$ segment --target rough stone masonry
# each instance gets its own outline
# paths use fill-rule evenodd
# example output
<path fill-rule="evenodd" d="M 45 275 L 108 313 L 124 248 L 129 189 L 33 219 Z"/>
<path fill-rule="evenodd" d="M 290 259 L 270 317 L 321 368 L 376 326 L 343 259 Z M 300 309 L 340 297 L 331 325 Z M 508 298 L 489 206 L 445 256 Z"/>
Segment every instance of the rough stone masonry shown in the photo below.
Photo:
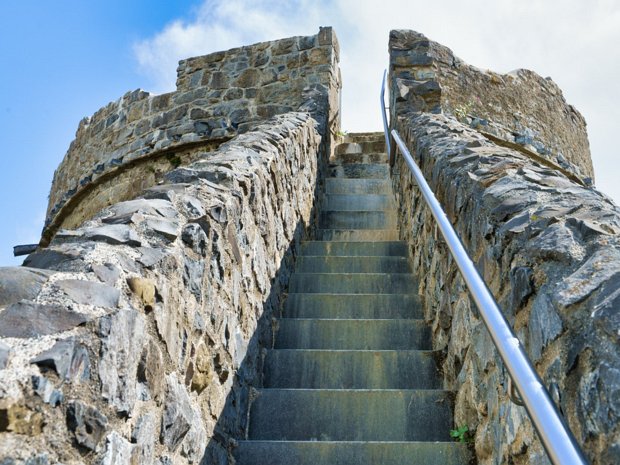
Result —
<path fill-rule="evenodd" d="M 317 35 L 262 43 L 180 61 L 176 92 L 158 96 L 132 91 L 81 122 L 76 137 L 54 177 L 41 247 L 26 259 L 23 267 L 0 268 L 0 464 L 229 464 L 236 440 L 246 436 L 248 407 L 260 382 L 263 349 L 271 346 L 277 328 L 272 317 L 279 313 L 301 239 L 312 238 L 328 161 L 339 126 L 339 46 L 332 28 L 322 28 Z M 390 38 L 390 93 L 392 125 L 402 133 L 464 242 L 593 464 L 620 463 L 620 326 L 618 292 L 620 273 L 620 213 L 616 205 L 591 187 L 593 177 L 584 120 L 550 80 L 522 70 L 504 76 L 465 65 L 450 50 L 413 31 L 392 31 Z M 443 351 L 444 387 L 455 391 L 455 424 L 471 428 L 477 461 L 482 464 L 542 464 L 548 462 L 523 409 L 510 403 L 506 393 L 506 374 L 401 157 L 391 173 L 400 209 L 400 235 L 407 243 L 437 350 Z"/>
<path fill-rule="evenodd" d="M 584 119 L 567 103 L 554 83 L 522 69 L 506 75 L 480 71 L 463 63 L 448 49 L 413 31 L 397 30 L 390 33 L 390 77 L 393 126 L 400 132 L 479 270 L 497 300 L 588 457 L 592 464 L 620 463 L 620 305 L 618 294 L 620 274 L 620 210 L 611 200 L 591 187 L 583 175 L 592 176 Z M 540 464 L 548 462 L 524 409 L 510 402 L 507 393 L 507 374 L 457 269 L 402 157 L 398 156 L 392 178 L 399 205 L 401 237 L 409 242 L 414 271 L 419 277 L 427 319 L 433 326 L 435 348 L 444 352 L 443 372 L 445 387 L 456 391 L 455 423 L 475 431 L 473 444 L 479 464 Z M 503 130 L 489 135 L 492 128 Z"/>
<path fill-rule="evenodd" d="M 330 150 L 331 135 L 339 126 L 339 76 L 337 39 L 331 28 L 322 28 L 318 35 L 268 42 L 181 61 L 177 92 L 153 97 L 141 91 L 131 92 L 80 123 L 76 138 L 54 177 L 42 247 L 26 259 L 23 268 L 0 268 L 0 464 L 138 464 L 227 463 L 235 438 L 245 437 L 253 386 L 260 386 L 261 351 L 273 341 L 272 315 L 279 310 L 300 241 L 312 235 L 317 199 Z"/>

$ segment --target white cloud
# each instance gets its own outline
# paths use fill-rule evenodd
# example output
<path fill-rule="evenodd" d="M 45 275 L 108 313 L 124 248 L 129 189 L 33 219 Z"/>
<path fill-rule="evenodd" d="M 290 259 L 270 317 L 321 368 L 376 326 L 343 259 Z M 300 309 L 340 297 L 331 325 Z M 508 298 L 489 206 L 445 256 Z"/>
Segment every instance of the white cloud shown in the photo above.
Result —
<path fill-rule="evenodd" d="M 381 126 L 377 100 L 382 71 L 387 65 L 387 46 L 389 29 L 415 29 L 452 48 L 457 56 L 474 65 L 503 72 L 518 68 L 529 68 L 544 76 L 551 76 L 563 90 L 567 101 L 576 105 L 589 122 L 590 139 L 599 187 L 620 201 L 620 184 L 611 179 L 619 170 L 615 161 L 615 128 L 620 120 L 620 94 L 617 84 L 620 74 L 620 4 L 615 0 L 504 0 L 492 3 L 485 0 L 452 1 L 386 0 L 379 2 L 364 0 L 309 1 L 257 0 L 205 0 L 191 21 L 173 21 L 159 33 L 136 44 L 134 49 L 139 65 L 157 91 L 174 89 L 176 64 L 179 59 L 261 41 L 296 35 L 315 34 L 320 26 L 334 26 L 341 44 L 341 65 L 343 77 L 343 128 L 350 131 L 379 130 Z"/>
<path fill-rule="evenodd" d="M 315 33 L 314 23 L 318 20 L 319 3 L 305 0 L 295 2 L 297 8 L 292 8 L 292 3 L 280 0 L 269 1 L 261 0 L 252 1 L 242 0 L 206 0 L 198 10 L 193 20 L 186 22 L 178 20 L 172 22 L 154 37 L 143 40 L 134 45 L 134 52 L 141 70 L 150 78 L 156 92 L 168 91 L 174 88 L 177 63 L 180 59 L 196 56 L 262 41 L 296 35 L 309 35 Z"/>

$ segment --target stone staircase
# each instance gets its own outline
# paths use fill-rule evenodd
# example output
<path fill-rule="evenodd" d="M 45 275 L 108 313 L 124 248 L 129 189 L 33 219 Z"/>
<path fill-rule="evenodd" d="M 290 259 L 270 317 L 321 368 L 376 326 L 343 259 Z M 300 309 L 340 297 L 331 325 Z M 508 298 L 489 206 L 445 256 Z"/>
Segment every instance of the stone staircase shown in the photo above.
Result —
<path fill-rule="evenodd" d="M 398 240 L 395 210 L 382 134 L 358 134 L 336 148 L 336 156 L 331 165 L 319 227 L 318 240 L 305 242 L 289 287 L 289 294 L 274 345 L 265 357 L 264 384 L 250 408 L 249 440 L 239 441 L 235 453 L 238 465 L 342 465 L 467 464 L 471 456 L 465 445 L 451 441 L 453 400 L 450 392 L 442 390 L 430 338 L 430 330 L 423 321 L 405 244 Z"/>

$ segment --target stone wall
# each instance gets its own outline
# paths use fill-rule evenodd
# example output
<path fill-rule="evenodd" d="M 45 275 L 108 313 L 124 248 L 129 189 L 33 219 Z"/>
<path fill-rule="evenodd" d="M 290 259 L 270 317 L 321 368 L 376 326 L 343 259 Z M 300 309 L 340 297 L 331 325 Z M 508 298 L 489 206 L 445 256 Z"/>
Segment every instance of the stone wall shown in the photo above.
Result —
<path fill-rule="evenodd" d="M 172 165 L 191 162 L 193 153 L 212 150 L 224 141 L 249 130 L 272 116 L 291 111 L 309 111 L 319 124 L 319 133 L 326 134 L 325 127 L 335 136 L 340 126 L 340 97 L 339 45 L 332 28 L 326 27 L 315 36 L 295 37 L 251 45 L 180 61 L 176 91 L 161 95 L 153 95 L 141 90 L 130 92 L 80 122 L 75 139 L 54 175 L 41 245 L 46 245 L 59 228 L 72 227 L 93 216 L 101 207 L 135 197 L 133 186 L 109 181 L 124 173 L 125 179 L 140 179 L 142 189 L 161 181 L 154 171 L 153 162 L 168 159 Z M 89 202 L 82 201 L 87 197 L 100 201 L 88 209 Z M 164 165 L 160 171 L 165 172 L 169 168 Z M 79 204 L 81 211 L 73 212 Z"/>
<path fill-rule="evenodd" d="M 280 307 L 281 291 L 286 288 L 299 242 L 308 235 L 313 220 L 317 178 L 326 168 L 327 149 L 317 130 L 318 123 L 306 113 L 285 113 L 182 166 L 165 173 L 162 184 L 144 190 L 139 198 L 114 204 L 74 230 L 59 230 L 49 247 L 31 254 L 21 268 L 0 268 L 0 463 L 5 464 L 182 464 L 187 463 L 226 464 L 235 438 L 244 438 L 252 386 L 260 386 L 261 349 L 272 345 L 272 316 Z"/>
<path fill-rule="evenodd" d="M 593 465 L 620 463 L 620 292 L 620 209 L 603 194 L 573 182 L 561 173 L 536 162 L 523 153 L 491 143 L 479 133 L 450 116 L 412 112 L 394 122 L 481 273 L 540 374 L 553 393 L 574 434 Z M 413 265 L 425 303 L 425 318 L 432 324 L 434 348 L 444 352 L 442 366 L 445 388 L 456 391 L 455 426 L 467 425 L 473 433 L 475 451 L 480 464 L 542 464 L 548 462 L 524 409 L 510 402 L 507 395 L 507 374 L 459 273 L 402 156 L 398 155 L 394 170 L 393 181 L 399 207 L 401 235 L 409 244 Z"/>
<path fill-rule="evenodd" d="M 549 162 L 552 167 L 561 169 L 575 176 L 578 181 L 590 186 L 594 178 L 585 121 L 581 114 L 571 105 L 567 104 L 559 87 L 549 78 L 543 78 L 531 71 L 520 69 L 504 75 L 470 66 L 455 56 L 449 48 L 427 39 L 423 34 L 407 30 L 395 30 L 390 32 L 390 84 L 392 88 L 392 105 L 398 114 L 412 110 L 436 113 L 447 112 L 496 141 L 522 151 L 541 162 Z"/>

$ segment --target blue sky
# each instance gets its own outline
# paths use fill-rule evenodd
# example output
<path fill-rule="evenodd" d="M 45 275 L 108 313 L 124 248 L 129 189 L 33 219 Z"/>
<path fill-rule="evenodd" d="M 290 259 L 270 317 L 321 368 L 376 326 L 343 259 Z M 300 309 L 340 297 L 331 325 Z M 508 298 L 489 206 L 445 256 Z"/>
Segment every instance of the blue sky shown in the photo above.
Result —
<path fill-rule="evenodd" d="M 75 133 L 79 120 L 129 90 L 148 84 L 148 80 L 140 72 L 131 44 L 158 32 L 171 18 L 188 16 L 199 2 L 187 0 L 159 2 L 161 6 L 152 9 L 153 1 L 116 0 L 96 1 L 73 0 L 47 1 L 20 0 L 2 2 L 0 9 L 0 122 L 4 139 L 1 146 L 3 166 L 0 172 L 0 213 L 2 220 L 0 235 L 0 265 L 21 263 L 21 259 L 12 259 L 12 245 L 37 241 L 41 230 L 53 173 L 63 157 Z"/>
<path fill-rule="evenodd" d="M 560 85 L 568 102 L 574 104 L 587 118 L 598 188 L 620 201 L 620 166 L 617 162 L 617 129 L 620 119 L 620 4 L 615 0 L 504 0 L 500 2 L 447 0 L 432 3 L 419 0 L 352 1 L 266 0 L 173 0 L 165 1 L 123 0 L 66 0 L 50 1 L 14 0 L 0 3 L 0 127 L 3 135 L 0 177 L 0 266 L 21 263 L 22 259 L 12 257 L 12 245 L 39 241 L 53 171 L 63 158 L 80 120 L 130 90 L 138 88 L 156 92 L 173 90 L 177 59 L 264 40 L 317 33 L 319 25 L 334 25 L 341 43 L 341 64 L 343 76 L 343 129 L 351 131 L 381 129 L 376 102 L 380 76 L 387 62 L 387 32 L 394 28 L 415 29 L 453 49 L 457 56 L 474 65 L 503 73 L 522 66 L 551 77 Z"/>

